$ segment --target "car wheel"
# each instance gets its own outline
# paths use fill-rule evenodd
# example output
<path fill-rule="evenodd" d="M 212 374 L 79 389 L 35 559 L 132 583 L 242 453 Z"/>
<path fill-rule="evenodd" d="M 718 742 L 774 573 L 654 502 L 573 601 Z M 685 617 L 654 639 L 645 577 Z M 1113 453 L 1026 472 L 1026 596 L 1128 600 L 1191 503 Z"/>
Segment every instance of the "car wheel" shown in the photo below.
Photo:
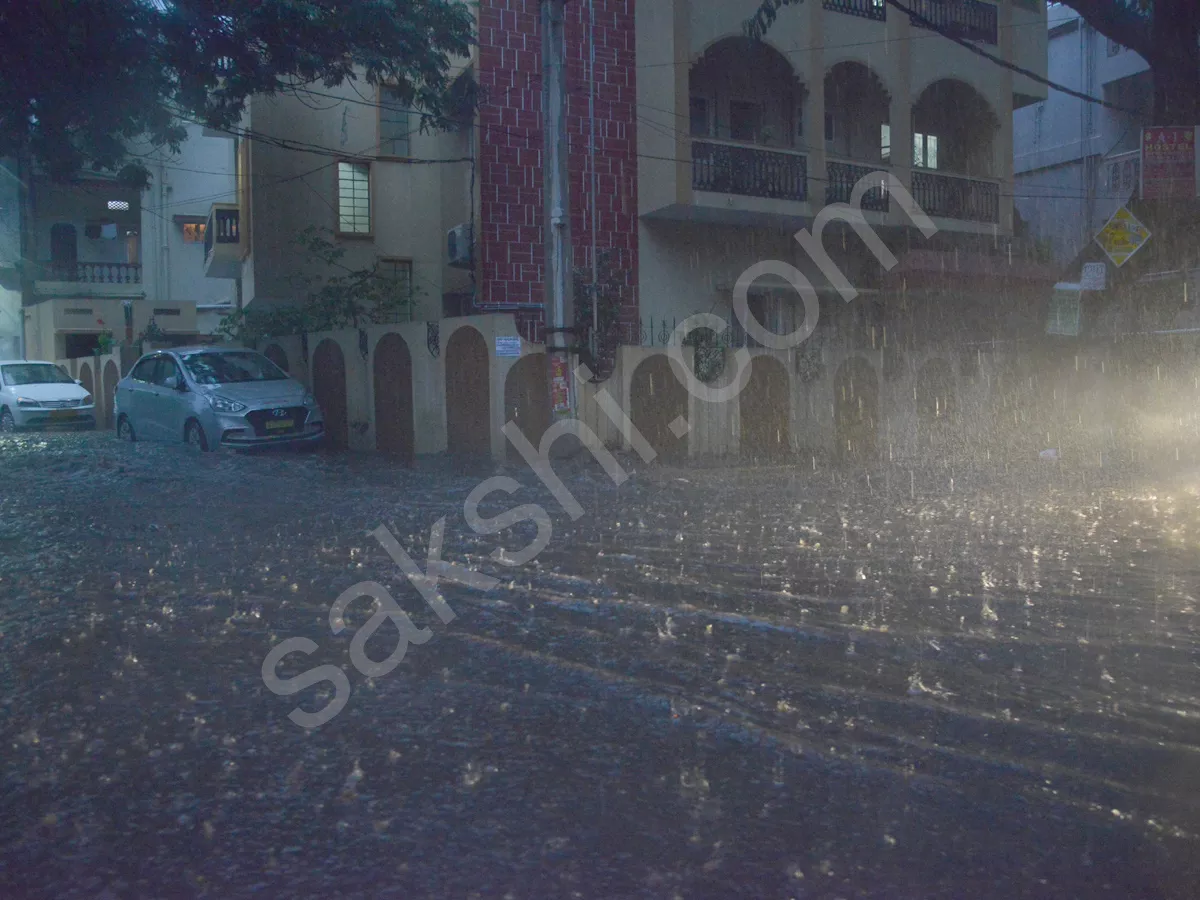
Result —
<path fill-rule="evenodd" d="M 185 441 L 189 446 L 196 447 L 203 452 L 208 452 L 210 449 L 204 432 L 198 421 L 193 419 L 188 421 L 185 427 Z"/>
<path fill-rule="evenodd" d="M 16 428 L 15 421 L 11 413 L 8 409 L 4 409 L 0 414 L 0 433 L 11 434 L 16 432 Z"/>
<path fill-rule="evenodd" d="M 117 425 L 117 435 L 119 439 L 131 442 L 136 442 L 137 438 L 132 424 L 125 415 L 121 415 L 118 420 Z"/>

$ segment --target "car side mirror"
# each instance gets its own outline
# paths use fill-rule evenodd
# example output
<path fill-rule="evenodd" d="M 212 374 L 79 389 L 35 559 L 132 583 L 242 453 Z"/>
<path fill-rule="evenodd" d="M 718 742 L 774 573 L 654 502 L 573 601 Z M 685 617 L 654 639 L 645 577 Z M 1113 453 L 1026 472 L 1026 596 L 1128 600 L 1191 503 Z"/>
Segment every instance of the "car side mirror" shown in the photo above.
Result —
<path fill-rule="evenodd" d="M 185 380 L 180 378 L 176 381 L 174 389 L 178 392 L 183 393 L 188 392 L 188 387 Z"/>
<path fill-rule="evenodd" d="M 81 380 L 75 378 L 74 383 L 79 386 L 83 386 Z"/>

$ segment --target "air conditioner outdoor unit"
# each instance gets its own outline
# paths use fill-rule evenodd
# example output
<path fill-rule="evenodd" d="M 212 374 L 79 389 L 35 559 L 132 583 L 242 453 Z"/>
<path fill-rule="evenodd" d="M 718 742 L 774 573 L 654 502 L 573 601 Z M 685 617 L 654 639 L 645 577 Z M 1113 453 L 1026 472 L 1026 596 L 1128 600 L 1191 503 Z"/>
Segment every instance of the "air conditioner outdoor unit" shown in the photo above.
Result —
<path fill-rule="evenodd" d="M 473 238 L 471 224 L 461 224 L 448 231 L 447 242 L 448 265 L 461 268 L 471 268 L 473 264 Z"/>

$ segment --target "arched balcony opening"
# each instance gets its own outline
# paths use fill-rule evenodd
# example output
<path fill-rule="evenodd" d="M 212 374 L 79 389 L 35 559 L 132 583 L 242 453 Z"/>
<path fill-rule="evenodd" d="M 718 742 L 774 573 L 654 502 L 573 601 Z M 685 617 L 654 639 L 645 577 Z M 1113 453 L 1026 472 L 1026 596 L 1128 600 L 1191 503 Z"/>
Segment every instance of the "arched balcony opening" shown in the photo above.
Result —
<path fill-rule="evenodd" d="M 689 70 L 689 108 L 693 166 L 693 187 L 698 190 L 790 200 L 806 200 L 806 157 L 795 148 L 802 143 L 804 88 L 787 58 L 767 44 L 733 36 L 714 43 Z"/>
<path fill-rule="evenodd" d="M 992 223 L 999 223 L 999 184 L 996 179 L 995 142 L 1000 123 L 987 100 L 974 88 L 960 81 L 945 78 L 933 83 L 923 91 L 912 110 L 913 164 L 913 194 L 919 205 L 930 215 Z"/>
<path fill-rule="evenodd" d="M 890 95 L 879 76 L 866 65 L 846 60 L 831 67 L 824 80 L 824 100 L 825 108 L 824 137 L 827 160 L 826 202 L 848 202 L 856 183 L 863 177 L 891 163 Z M 887 194 L 882 187 L 864 196 L 862 208 L 884 211 L 888 208 Z"/>

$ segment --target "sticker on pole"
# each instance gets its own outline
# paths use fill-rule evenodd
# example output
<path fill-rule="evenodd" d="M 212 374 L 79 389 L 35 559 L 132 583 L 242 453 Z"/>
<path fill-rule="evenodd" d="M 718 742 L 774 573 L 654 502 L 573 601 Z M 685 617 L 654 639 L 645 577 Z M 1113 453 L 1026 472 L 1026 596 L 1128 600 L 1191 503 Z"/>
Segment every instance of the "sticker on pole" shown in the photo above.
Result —
<path fill-rule="evenodd" d="M 554 416 L 559 417 L 567 415 L 571 412 L 569 377 L 566 358 L 556 354 L 552 359 L 552 377 L 551 388 Z"/>
<path fill-rule="evenodd" d="M 1149 240 L 1152 233 L 1123 205 L 1116 211 L 1108 222 L 1096 236 L 1095 240 L 1117 267 L 1121 266 Z"/>

